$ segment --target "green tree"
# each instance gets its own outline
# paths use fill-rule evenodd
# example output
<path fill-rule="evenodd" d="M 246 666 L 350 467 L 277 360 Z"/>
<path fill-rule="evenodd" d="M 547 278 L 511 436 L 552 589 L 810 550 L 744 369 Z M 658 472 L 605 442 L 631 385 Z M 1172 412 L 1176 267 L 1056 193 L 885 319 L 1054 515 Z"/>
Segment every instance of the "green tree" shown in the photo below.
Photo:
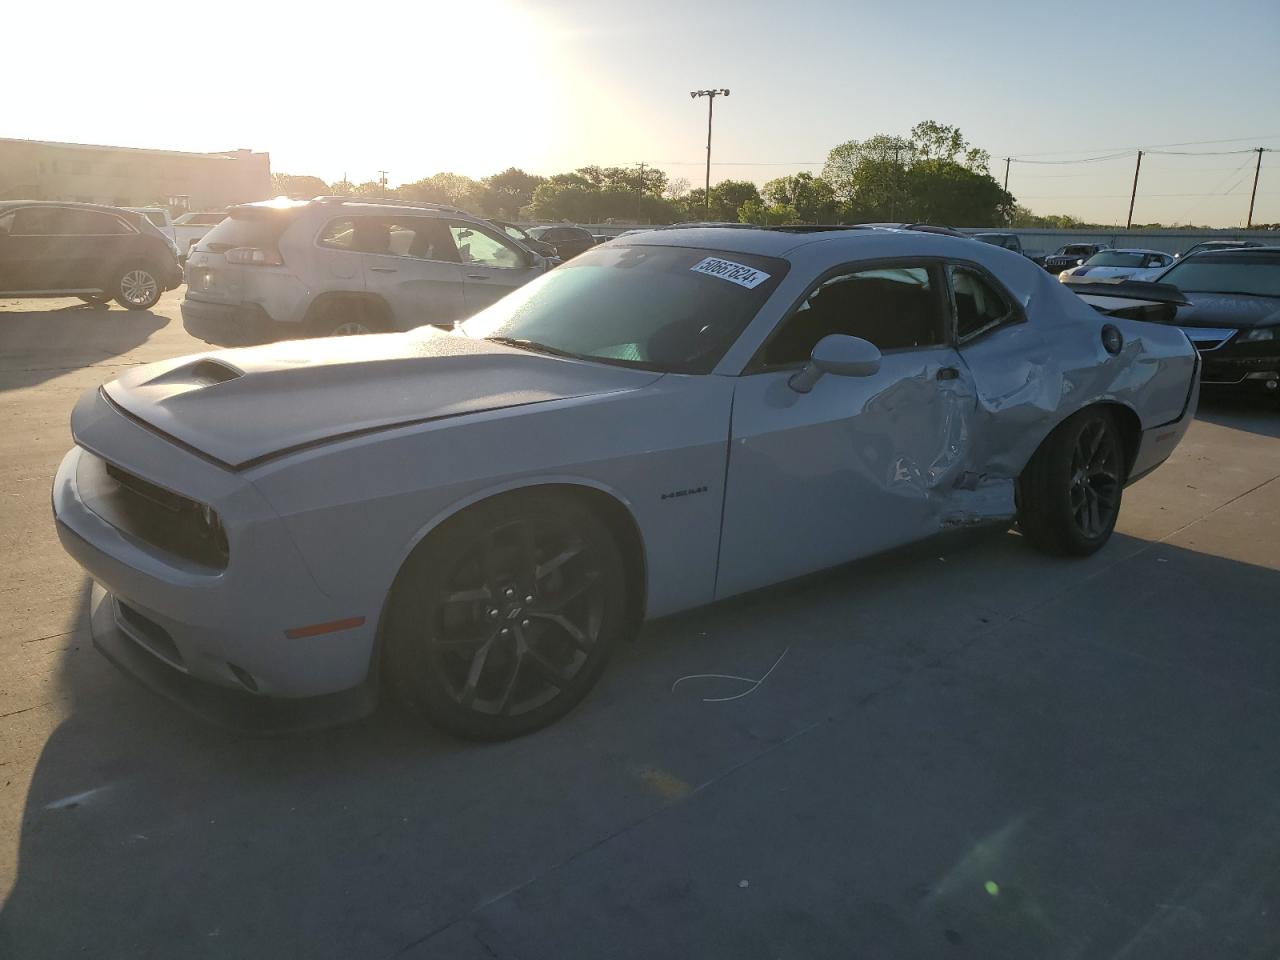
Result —
<path fill-rule="evenodd" d="M 906 200 L 907 214 L 912 221 L 970 226 L 984 226 L 1006 222 L 1013 200 L 988 173 L 981 173 L 946 159 L 932 159 L 915 162 L 906 173 Z"/>
<path fill-rule="evenodd" d="M 766 183 L 760 190 L 762 198 L 770 204 L 780 208 L 789 208 L 794 218 L 806 223 L 832 222 L 836 219 L 838 206 L 831 184 L 807 171 L 793 175 L 777 178 Z"/>
<path fill-rule="evenodd" d="M 479 192 L 479 206 L 486 215 L 510 219 L 519 218 L 521 210 L 532 202 L 534 193 L 538 186 L 546 182 L 546 178 L 530 174 L 516 167 L 510 167 L 500 173 L 484 178 Z"/>
<path fill-rule="evenodd" d="M 856 221 L 898 220 L 904 196 L 905 173 L 913 154 L 911 145 L 905 138 L 880 134 L 863 141 L 851 141 L 838 145 L 830 151 L 822 172 L 822 179 L 832 188 L 835 198 L 845 206 L 844 217 Z"/>
<path fill-rule="evenodd" d="M 423 202 L 445 204 L 465 208 L 473 206 L 480 188 L 476 181 L 466 176 L 449 172 L 441 172 L 430 177 L 402 185 L 395 190 L 395 196 L 401 199 Z"/>
<path fill-rule="evenodd" d="M 292 199 L 309 199 L 330 194 L 330 188 L 328 184 L 318 177 L 306 175 L 296 175 L 281 173 L 275 173 L 271 175 L 273 195 L 288 197 Z"/>

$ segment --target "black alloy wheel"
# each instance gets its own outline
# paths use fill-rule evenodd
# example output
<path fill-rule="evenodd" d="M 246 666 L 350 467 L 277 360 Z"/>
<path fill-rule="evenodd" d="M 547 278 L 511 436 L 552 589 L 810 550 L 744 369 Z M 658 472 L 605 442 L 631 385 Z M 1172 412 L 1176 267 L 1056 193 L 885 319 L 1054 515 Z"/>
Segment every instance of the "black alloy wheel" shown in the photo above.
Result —
<path fill-rule="evenodd" d="M 1086 538 L 1094 539 L 1109 532 L 1114 525 L 1119 508 L 1121 484 L 1121 451 L 1111 435 L 1112 428 L 1108 418 L 1099 417 L 1088 421 L 1078 435 L 1072 457 L 1070 499 L 1073 518 L 1080 533 Z"/>
<path fill-rule="evenodd" d="M 439 726 L 465 739 L 503 739 L 536 730 L 567 712 L 588 692 L 606 663 L 623 629 L 625 598 L 621 558 L 606 525 L 588 511 L 564 497 L 516 497 L 463 516 L 410 561 L 396 588 L 389 638 L 389 671 L 402 698 Z"/>
<path fill-rule="evenodd" d="M 1049 553 L 1084 556 L 1094 553 L 1108 541 L 1117 521 L 1128 468 L 1123 438 L 1114 415 L 1104 407 L 1089 407 L 1066 420 L 1043 442 L 1023 472 L 1017 484 L 1018 528 L 1039 548 Z"/>

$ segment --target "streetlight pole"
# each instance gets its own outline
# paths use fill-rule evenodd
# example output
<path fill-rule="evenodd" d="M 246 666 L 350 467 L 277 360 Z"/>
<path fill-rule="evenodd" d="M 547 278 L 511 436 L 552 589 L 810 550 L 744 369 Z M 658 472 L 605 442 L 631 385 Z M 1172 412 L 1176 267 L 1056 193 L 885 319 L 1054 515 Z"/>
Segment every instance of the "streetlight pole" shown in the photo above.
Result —
<path fill-rule="evenodd" d="M 708 122 L 706 170 L 704 193 L 705 209 L 708 219 L 710 215 L 710 196 L 709 192 L 710 182 L 712 123 L 714 100 L 716 96 L 728 96 L 731 92 L 726 88 L 690 91 L 691 98 L 708 97 Z"/>

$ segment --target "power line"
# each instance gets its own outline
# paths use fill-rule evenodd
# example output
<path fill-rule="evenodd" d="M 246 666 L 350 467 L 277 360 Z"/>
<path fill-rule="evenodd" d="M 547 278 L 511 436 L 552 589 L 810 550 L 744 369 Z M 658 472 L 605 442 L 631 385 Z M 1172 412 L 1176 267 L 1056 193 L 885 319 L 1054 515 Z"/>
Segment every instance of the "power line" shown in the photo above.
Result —
<path fill-rule="evenodd" d="M 1129 153 L 1141 149 L 1148 152 L 1167 147 L 1192 146 L 1226 143 L 1251 142 L 1280 139 L 1280 134 L 1235 138 L 1203 140 L 1148 145 L 1146 146 L 1137 145 L 1121 148 L 1099 148 L 1056 151 L 1048 151 L 1022 154 L 1027 157 L 1040 156 L 1060 156 L 1065 154 L 1084 153 L 1108 153 L 1112 152 Z"/>

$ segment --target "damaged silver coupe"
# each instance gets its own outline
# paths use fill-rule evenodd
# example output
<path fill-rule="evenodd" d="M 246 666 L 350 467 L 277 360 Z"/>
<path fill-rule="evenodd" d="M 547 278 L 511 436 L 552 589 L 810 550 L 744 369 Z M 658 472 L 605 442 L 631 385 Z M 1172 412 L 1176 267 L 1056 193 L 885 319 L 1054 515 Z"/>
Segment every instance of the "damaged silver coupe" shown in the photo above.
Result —
<path fill-rule="evenodd" d="M 1125 485 L 1167 459 L 1191 421 L 1197 398 L 1197 353 L 1180 329 L 1099 312 L 1026 258 L 987 244 L 933 233 L 882 229 L 794 231 L 701 228 L 649 232 L 602 246 L 531 282 L 450 332 L 434 329 L 213 352 L 139 368 L 81 398 L 71 420 L 75 440 L 52 490 L 62 543 L 94 578 L 94 641 L 118 665 L 213 719 L 286 726 L 368 710 L 381 693 L 393 694 L 434 723 L 466 738 L 502 738 L 528 732 L 566 713 L 594 684 L 619 641 L 644 618 L 665 615 L 927 537 L 951 526 L 1014 521 L 1036 547 L 1078 556 L 1100 549 L 1113 531 Z"/>

